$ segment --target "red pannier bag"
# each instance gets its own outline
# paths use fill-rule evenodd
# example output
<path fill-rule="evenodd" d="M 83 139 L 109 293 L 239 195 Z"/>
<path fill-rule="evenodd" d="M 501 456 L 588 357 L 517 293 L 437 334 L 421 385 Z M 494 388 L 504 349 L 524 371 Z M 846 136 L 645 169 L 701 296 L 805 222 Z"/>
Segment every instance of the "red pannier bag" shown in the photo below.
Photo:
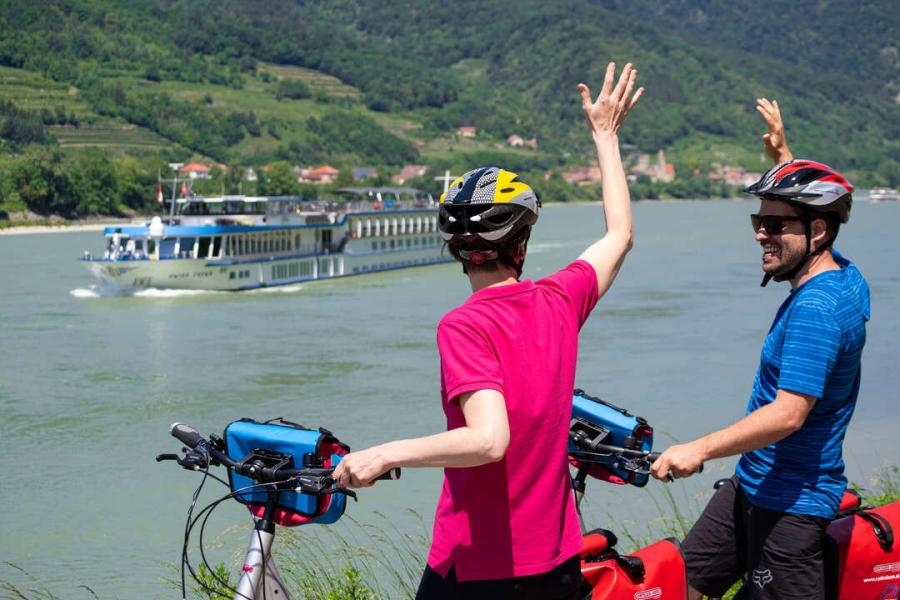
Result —
<path fill-rule="evenodd" d="M 900 531 L 900 500 L 880 507 L 862 510 L 858 509 L 832 522 L 827 529 L 828 536 L 833 543 L 829 544 L 829 597 L 833 600 L 900 600 L 900 542 L 894 539 L 896 532 Z"/>
<path fill-rule="evenodd" d="M 581 568 L 584 581 L 581 597 L 587 600 L 685 600 L 687 587 L 684 563 L 679 543 L 674 537 L 662 540 L 626 556 L 618 554 L 612 547 L 616 542 L 615 536 L 608 531 L 596 530 L 585 535 L 581 555 Z"/>

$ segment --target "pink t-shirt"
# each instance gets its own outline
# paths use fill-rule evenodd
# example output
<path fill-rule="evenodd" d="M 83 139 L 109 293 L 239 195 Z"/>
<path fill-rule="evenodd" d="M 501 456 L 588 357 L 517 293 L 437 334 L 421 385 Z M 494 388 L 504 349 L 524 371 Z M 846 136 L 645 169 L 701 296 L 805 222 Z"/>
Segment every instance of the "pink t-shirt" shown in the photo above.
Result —
<path fill-rule="evenodd" d="M 510 441 L 504 460 L 474 468 L 447 468 L 436 514 L 428 565 L 444 577 L 453 566 L 459 581 L 495 579 L 533 575 L 549 571 L 580 551 L 581 537 L 571 489 L 567 458 L 567 445 L 576 365 L 578 332 L 598 300 L 597 276 L 589 263 L 579 260 L 553 275 L 535 282 L 527 280 L 511 285 L 487 288 L 475 292 L 465 303 L 446 314 L 438 326 L 437 339 L 441 360 L 441 392 L 448 430 L 466 425 L 456 398 L 463 393 L 492 388 L 504 394 L 509 421 Z"/>

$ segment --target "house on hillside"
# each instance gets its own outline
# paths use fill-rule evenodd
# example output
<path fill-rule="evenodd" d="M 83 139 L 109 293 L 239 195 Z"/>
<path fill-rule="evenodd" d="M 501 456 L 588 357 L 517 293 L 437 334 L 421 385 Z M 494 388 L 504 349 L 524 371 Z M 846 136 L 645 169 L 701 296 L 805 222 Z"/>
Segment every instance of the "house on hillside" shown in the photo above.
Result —
<path fill-rule="evenodd" d="M 249 182 L 254 182 L 258 181 L 258 176 L 256 172 L 253 168 L 248 168 L 243 171 L 242 179 Z"/>
<path fill-rule="evenodd" d="M 676 175 L 676 171 L 674 165 L 667 162 L 664 151 L 660 149 L 657 155 L 655 162 L 651 162 L 651 155 L 645 154 L 638 155 L 636 162 L 629 168 L 627 177 L 630 182 L 634 182 L 641 176 L 647 176 L 652 182 L 670 182 L 674 180 Z"/>
<path fill-rule="evenodd" d="M 189 163 L 182 166 L 179 171 L 182 176 L 189 177 L 191 180 L 196 179 L 210 179 L 210 167 L 199 163 Z"/>
<path fill-rule="evenodd" d="M 578 166 L 561 174 L 563 180 L 571 184 L 583 186 L 601 182 L 601 171 L 598 163 L 592 163 L 587 166 Z"/>
<path fill-rule="evenodd" d="M 427 172 L 428 168 L 426 165 L 405 165 L 398 174 L 392 176 L 391 181 L 394 183 L 402 185 L 411 179 L 422 176 Z"/>
<path fill-rule="evenodd" d="M 329 165 L 325 165 L 312 169 L 301 170 L 298 181 L 302 183 L 323 184 L 329 184 L 334 183 L 340 171 Z"/>
<path fill-rule="evenodd" d="M 375 178 L 378 174 L 376 167 L 357 167 L 352 169 L 352 177 L 354 181 L 361 181 L 370 178 Z"/>
<path fill-rule="evenodd" d="M 512 147 L 524 147 L 526 146 L 532 149 L 537 149 L 537 142 L 536 138 L 524 139 L 521 135 L 514 134 L 507 137 L 507 144 Z"/>
<path fill-rule="evenodd" d="M 756 182 L 762 175 L 761 173 L 748 171 L 739 166 L 725 165 L 718 163 L 713 163 L 713 171 L 708 174 L 708 178 L 713 181 L 724 181 L 727 185 L 739 187 L 746 187 Z"/>
<path fill-rule="evenodd" d="M 472 126 L 460 126 L 457 130 L 457 134 L 462 137 L 473 138 L 476 136 L 477 131 L 476 127 Z"/>

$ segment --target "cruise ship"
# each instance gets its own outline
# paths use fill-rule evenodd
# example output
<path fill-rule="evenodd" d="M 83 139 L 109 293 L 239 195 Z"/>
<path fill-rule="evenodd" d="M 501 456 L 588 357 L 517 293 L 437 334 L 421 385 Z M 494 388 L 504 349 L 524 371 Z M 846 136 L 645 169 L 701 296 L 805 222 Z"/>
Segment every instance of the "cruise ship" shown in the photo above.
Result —
<path fill-rule="evenodd" d="M 453 260 L 442 251 L 443 243 L 437 229 L 437 204 L 430 195 L 411 188 L 344 188 L 336 191 L 343 199 L 315 202 L 295 197 L 264 197 L 236 196 L 204 197 L 191 195 L 175 200 L 170 216 L 157 216 L 140 226 L 107 227 L 104 231 L 105 249 L 100 257 L 85 251 L 82 261 L 104 286 L 126 291 L 146 289 L 243 290 L 441 263 Z"/>

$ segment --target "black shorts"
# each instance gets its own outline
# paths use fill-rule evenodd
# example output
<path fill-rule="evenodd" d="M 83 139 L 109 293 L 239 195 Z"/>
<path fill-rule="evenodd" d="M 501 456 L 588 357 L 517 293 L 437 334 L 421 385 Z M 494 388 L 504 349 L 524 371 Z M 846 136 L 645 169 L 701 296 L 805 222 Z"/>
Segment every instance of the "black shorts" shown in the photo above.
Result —
<path fill-rule="evenodd" d="M 747 574 L 746 592 L 751 599 L 820 600 L 825 597 L 825 578 L 823 552 L 825 530 L 830 520 L 820 517 L 789 514 L 766 510 L 752 505 L 740 489 L 735 476 L 718 489 L 683 542 L 682 549 L 686 565 L 688 582 L 693 588 L 710 597 L 720 597 L 740 578 Z"/>
<path fill-rule="evenodd" d="M 458 582 L 452 567 L 446 577 L 442 577 L 427 565 L 421 580 L 415 600 L 568 600 L 577 598 L 581 582 L 580 558 L 576 555 L 547 573 L 506 579 Z"/>

